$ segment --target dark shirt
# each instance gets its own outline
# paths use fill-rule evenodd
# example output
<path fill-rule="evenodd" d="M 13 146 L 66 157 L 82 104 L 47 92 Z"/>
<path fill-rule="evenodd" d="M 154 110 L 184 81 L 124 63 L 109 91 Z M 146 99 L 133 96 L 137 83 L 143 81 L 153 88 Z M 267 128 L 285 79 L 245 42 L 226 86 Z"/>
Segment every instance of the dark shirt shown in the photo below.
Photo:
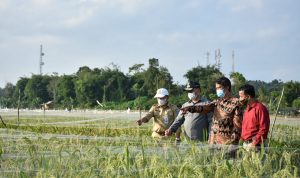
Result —
<path fill-rule="evenodd" d="M 203 114 L 195 113 L 190 113 L 182 114 L 182 111 L 180 111 L 175 121 L 174 122 L 170 127 L 171 131 L 174 133 L 183 123 L 184 127 L 184 131 L 185 135 L 188 139 L 193 140 L 204 141 L 208 139 L 208 137 L 210 129 L 211 117 L 212 113 Z M 202 99 L 195 103 L 191 101 L 187 102 L 182 105 L 183 108 L 189 106 L 196 106 L 205 104 L 209 103 L 207 99 Z"/>

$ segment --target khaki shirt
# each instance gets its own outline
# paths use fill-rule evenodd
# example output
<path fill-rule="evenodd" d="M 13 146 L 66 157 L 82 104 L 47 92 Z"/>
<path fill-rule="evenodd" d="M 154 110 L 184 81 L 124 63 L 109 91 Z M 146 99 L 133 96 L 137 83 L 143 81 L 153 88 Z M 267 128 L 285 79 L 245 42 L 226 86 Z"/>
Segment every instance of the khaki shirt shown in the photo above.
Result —
<path fill-rule="evenodd" d="M 164 135 L 164 131 L 170 127 L 175 120 L 179 112 L 179 110 L 176 105 L 168 104 L 167 105 L 162 107 L 157 104 L 154 105 L 153 105 L 147 114 L 142 118 L 142 122 L 148 122 L 152 117 L 154 118 L 153 123 L 153 132 L 155 132 L 159 134 L 160 135 Z"/>

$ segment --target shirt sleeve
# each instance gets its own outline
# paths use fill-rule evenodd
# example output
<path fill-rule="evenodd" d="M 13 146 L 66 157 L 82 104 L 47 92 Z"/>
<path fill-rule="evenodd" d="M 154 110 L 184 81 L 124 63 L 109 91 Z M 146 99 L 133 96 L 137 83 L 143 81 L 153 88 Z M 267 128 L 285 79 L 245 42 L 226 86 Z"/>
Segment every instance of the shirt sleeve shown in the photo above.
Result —
<path fill-rule="evenodd" d="M 141 122 L 147 123 L 153 116 L 154 118 L 154 114 L 155 106 L 152 106 L 145 116 L 141 119 L 143 121 Z"/>
<path fill-rule="evenodd" d="M 211 129 L 212 121 L 213 112 L 209 112 L 207 115 L 208 125 L 208 133 L 210 134 Z"/>
<path fill-rule="evenodd" d="M 239 141 L 241 135 L 242 119 L 242 111 L 240 107 L 238 106 L 237 106 L 234 112 L 233 123 L 233 140 L 235 141 Z"/>
<path fill-rule="evenodd" d="M 207 103 L 203 105 L 200 105 L 194 106 L 195 112 L 198 113 L 206 114 L 213 111 L 213 110 L 215 106 L 215 102 L 213 101 L 208 103 Z"/>
<path fill-rule="evenodd" d="M 262 107 L 262 108 L 257 111 L 257 113 L 259 118 L 258 122 L 259 120 L 259 130 L 256 136 L 255 135 L 255 139 L 253 143 L 256 145 L 261 143 L 262 139 L 266 138 L 267 136 L 268 130 L 269 132 L 270 121 L 269 114 L 266 108 Z"/>
<path fill-rule="evenodd" d="M 175 120 L 170 127 L 169 127 L 172 133 L 176 132 L 179 127 L 180 129 L 180 126 L 184 123 L 185 119 L 184 116 L 181 111 L 180 111 Z"/>

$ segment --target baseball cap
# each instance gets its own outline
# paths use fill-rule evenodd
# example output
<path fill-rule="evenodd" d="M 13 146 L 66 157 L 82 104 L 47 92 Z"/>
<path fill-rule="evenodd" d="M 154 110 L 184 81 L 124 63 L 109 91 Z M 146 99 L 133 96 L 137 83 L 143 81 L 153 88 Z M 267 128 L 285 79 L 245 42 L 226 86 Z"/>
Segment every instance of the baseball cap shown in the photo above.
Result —
<path fill-rule="evenodd" d="M 161 98 L 165 96 L 168 96 L 169 94 L 169 93 L 165 88 L 161 88 L 159 89 L 158 89 L 155 96 L 153 97 L 156 98 Z"/>

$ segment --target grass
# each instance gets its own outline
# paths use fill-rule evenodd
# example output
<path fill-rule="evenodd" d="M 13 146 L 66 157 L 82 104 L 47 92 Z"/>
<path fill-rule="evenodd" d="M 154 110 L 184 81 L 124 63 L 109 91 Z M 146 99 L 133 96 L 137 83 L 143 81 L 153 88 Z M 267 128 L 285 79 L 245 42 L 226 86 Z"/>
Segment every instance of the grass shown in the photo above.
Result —
<path fill-rule="evenodd" d="M 275 126 L 270 149 L 266 152 L 256 154 L 239 149 L 237 159 L 225 159 L 226 148 L 214 151 L 206 144 L 189 142 L 185 140 L 179 145 L 174 145 L 174 138 L 159 140 L 154 140 L 150 137 L 152 124 L 148 124 L 141 127 L 136 126 L 133 119 L 112 119 L 108 118 L 92 122 L 87 125 L 83 122 L 75 126 L 69 123 L 72 119 L 61 116 L 52 117 L 46 117 L 47 123 L 58 122 L 68 122 L 68 124 L 54 125 L 49 125 L 44 122 L 37 123 L 37 120 L 43 120 L 42 116 L 32 119 L 28 118 L 22 118 L 20 127 L 10 117 L 7 129 L 1 125 L 0 134 L 0 177 L 223 177 L 299 177 L 300 153 L 300 127 L 281 125 Z M 83 117 L 73 117 L 73 121 L 79 121 Z"/>

